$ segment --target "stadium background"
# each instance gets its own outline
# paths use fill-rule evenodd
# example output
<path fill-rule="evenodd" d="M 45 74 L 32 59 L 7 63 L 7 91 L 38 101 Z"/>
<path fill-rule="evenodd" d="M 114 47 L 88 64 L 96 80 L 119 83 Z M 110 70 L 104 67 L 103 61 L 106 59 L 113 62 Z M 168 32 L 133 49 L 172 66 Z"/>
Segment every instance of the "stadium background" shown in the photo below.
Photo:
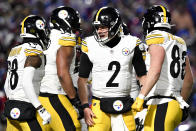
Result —
<path fill-rule="evenodd" d="M 21 42 L 19 35 L 20 31 L 20 23 L 26 16 L 30 14 L 34 14 L 43 16 L 48 22 L 51 11 L 57 7 L 63 5 L 72 7 L 79 11 L 82 19 L 82 23 L 81 27 L 83 30 L 83 34 L 80 36 L 84 37 L 92 34 L 92 29 L 91 22 L 94 12 L 98 9 L 103 6 L 111 6 L 116 8 L 119 10 L 123 20 L 127 25 L 131 34 L 137 36 L 143 40 L 142 30 L 141 25 L 141 19 L 146 9 L 150 6 L 154 4 L 161 4 L 167 7 L 170 11 L 172 15 L 172 23 L 176 25 L 173 28 L 173 32 L 178 36 L 184 38 L 187 44 L 188 48 L 188 52 L 194 77 L 196 80 L 196 0 L 147 0 L 0 0 L 0 114 L 3 108 L 3 103 L 5 100 L 4 90 L 3 88 L 5 79 L 6 79 L 7 64 L 6 62 L 7 56 L 11 47 Z M 194 84 L 193 92 L 190 99 L 191 109 L 191 117 L 184 124 L 188 123 L 189 126 L 191 122 L 196 121 L 196 81 Z M 3 123 L 0 121 L 0 131 L 3 131 L 2 127 Z"/>

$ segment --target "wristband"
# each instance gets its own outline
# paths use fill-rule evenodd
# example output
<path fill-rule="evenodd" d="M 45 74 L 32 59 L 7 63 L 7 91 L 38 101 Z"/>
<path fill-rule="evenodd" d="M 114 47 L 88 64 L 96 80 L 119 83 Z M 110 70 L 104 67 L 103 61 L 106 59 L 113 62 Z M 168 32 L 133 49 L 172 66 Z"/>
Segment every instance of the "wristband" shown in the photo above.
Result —
<path fill-rule="evenodd" d="M 88 103 L 84 103 L 86 104 L 81 105 L 82 110 L 86 109 L 84 108 L 89 108 L 89 104 Z"/>

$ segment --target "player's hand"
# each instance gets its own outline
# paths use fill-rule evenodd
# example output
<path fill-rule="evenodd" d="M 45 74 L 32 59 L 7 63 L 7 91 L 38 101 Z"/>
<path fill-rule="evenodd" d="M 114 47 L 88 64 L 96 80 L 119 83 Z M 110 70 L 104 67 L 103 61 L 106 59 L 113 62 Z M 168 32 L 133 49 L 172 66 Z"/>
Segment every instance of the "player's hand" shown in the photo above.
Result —
<path fill-rule="evenodd" d="M 143 94 L 139 94 L 139 95 L 136 99 L 132 106 L 132 110 L 137 111 L 135 112 L 139 112 L 143 109 L 144 97 L 139 97 Z"/>
<path fill-rule="evenodd" d="M 84 111 L 84 115 L 85 121 L 88 126 L 93 126 L 95 124 L 93 120 L 93 118 L 97 118 L 96 117 L 90 108 L 85 108 Z"/>
<path fill-rule="evenodd" d="M 82 119 L 84 117 L 84 113 L 82 107 L 81 108 L 81 103 L 78 97 L 76 96 L 75 98 L 71 99 L 70 100 L 71 104 L 75 107 L 76 111 L 78 114 L 78 120 Z"/>
<path fill-rule="evenodd" d="M 43 107 L 37 110 L 39 114 L 43 121 L 43 125 L 48 124 L 49 124 L 49 123 L 51 120 L 51 116 L 49 112 Z"/>

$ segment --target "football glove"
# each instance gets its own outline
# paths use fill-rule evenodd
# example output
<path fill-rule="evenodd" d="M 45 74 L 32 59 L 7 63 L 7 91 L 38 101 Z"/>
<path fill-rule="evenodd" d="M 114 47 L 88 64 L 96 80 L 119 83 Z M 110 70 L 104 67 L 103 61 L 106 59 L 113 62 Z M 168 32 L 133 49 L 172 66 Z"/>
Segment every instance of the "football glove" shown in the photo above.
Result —
<path fill-rule="evenodd" d="M 75 108 L 78 114 L 78 120 L 82 119 L 84 116 L 83 107 L 82 109 L 81 103 L 77 95 L 75 98 L 71 99 L 70 100 L 71 103 Z"/>
<path fill-rule="evenodd" d="M 139 95 L 136 99 L 132 106 L 132 109 L 135 111 L 140 112 L 143 108 L 144 101 L 144 97 L 139 97 L 143 94 L 139 94 Z"/>
<path fill-rule="evenodd" d="M 48 124 L 49 124 L 49 123 L 51 120 L 51 116 L 49 112 L 42 106 L 41 108 L 37 110 L 39 114 L 43 121 L 43 125 Z"/>
<path fill-rule="evenodd" d="M 146 108 L 144 109 L 140 112 L 137 112 L 135 116 L 136 127 L 136 131 L 142 131 L 144 127 L 144 123 L 147 112 L 147 109 Z"/>

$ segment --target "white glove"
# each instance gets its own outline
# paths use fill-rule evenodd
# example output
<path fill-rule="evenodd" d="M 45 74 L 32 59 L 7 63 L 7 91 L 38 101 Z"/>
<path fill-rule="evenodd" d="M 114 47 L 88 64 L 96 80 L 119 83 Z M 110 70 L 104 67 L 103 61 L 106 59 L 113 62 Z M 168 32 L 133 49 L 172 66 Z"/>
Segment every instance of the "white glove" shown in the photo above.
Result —
<path fill-rule="evenodd" d="M 141 120 L 139 121 L 143 120 L 143 123 L 141 124 L 144 124 L 145 117 L 147 113 L 147 109 L 145 108 L 141 111 L 136 113 L 135 118 L 135 119 L 138 118 Z"/>
<path fill-rule="evenodd" d="M 144 129 L 143 130 L 145 118 L 147 113 L 147 109 L 145 107 L 142 111 L 138 112 L 137 113 L 135 116 L 135 120 L 137 120 L 136 125 L 136 131 L 143 131 Z"/>
<path fill-rule="evenodd" d="M 176 97 L 177 101 L 179 102 L 181 110 L 182 109 L 186 108 L 184 107 L 188 108 L 189 106 L 183 99 L 181 96 L 180 97 Z"/>
<path fill-rule="evenodd" d="M 49 124 L 49 123 L 51 120 L 51 116 L 49 112 L 43 107 L 37 110 L 39 114 L 43 121 L 43 125 L 48 124 Z"/>

